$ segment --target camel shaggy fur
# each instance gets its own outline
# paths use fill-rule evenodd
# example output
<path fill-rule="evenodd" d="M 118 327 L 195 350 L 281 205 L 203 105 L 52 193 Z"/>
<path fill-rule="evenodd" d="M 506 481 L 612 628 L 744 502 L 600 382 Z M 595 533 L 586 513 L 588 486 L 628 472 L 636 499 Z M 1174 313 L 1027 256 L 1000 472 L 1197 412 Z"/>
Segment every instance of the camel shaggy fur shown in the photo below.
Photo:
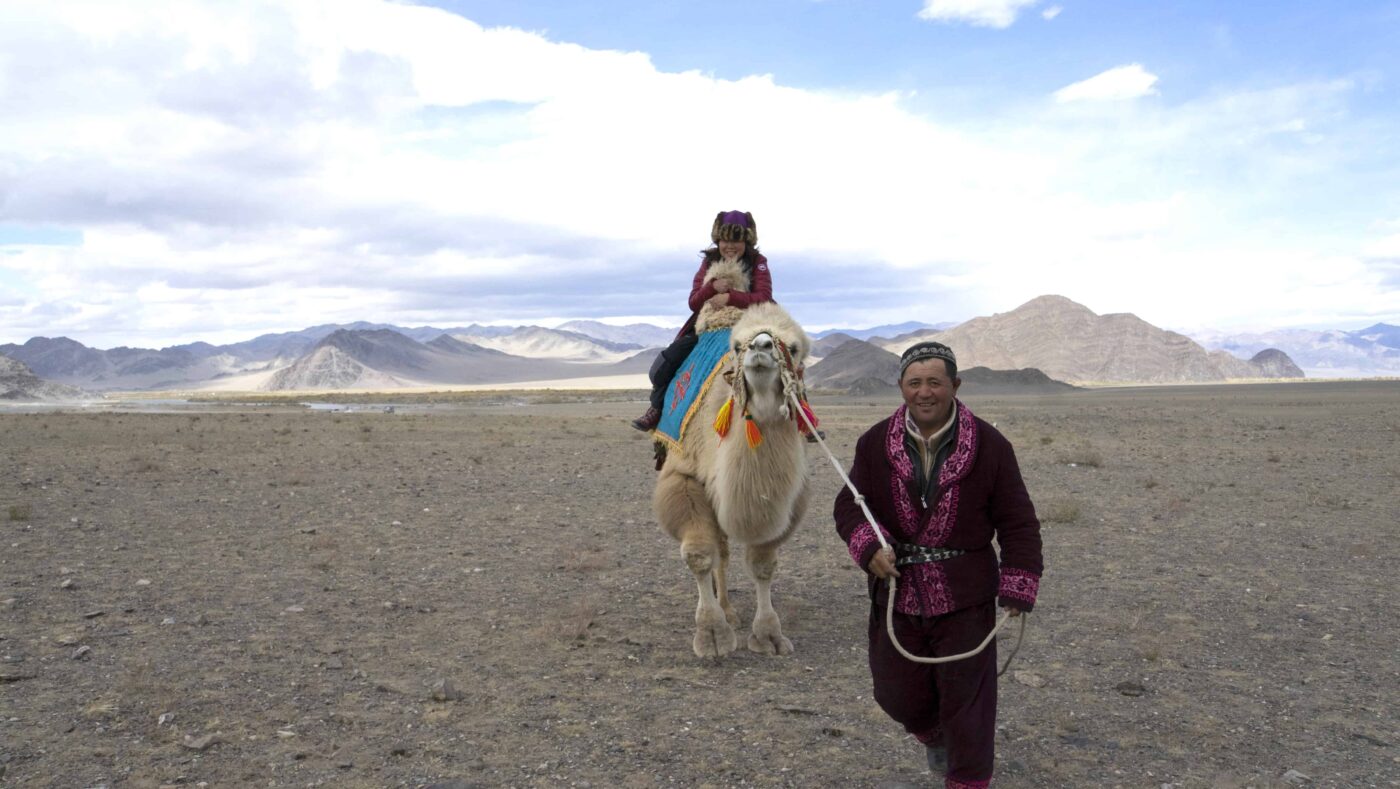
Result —
<path fill-rule="evenodd" d="M 670 451 L 658 478 L 652 503 L 662 529 L 680 543 L 682 558 L 696 580 L 698 599 L 693 649 L 697 656 L 719 657 L 735 650 L 738 618 L 728 598 L 726 580 L 731 540 L 743 546 L 746 563 L 756 583 L 756 609 L 747 645 L 753 652 L 787 655 L 793 651 L 770 600 L 778 549 L 792 534 L 806 512 L 808 492 L 806 442 L 798 428 L 785 386 L 801 386 L 797 371 L 810 349 L 810 341 L 800 326 L 778 305 L 764 302 L 743 310 L 732 328 L 730 365 L 704 394 L 680 451 Z M 733 393 L 732 430 L 722 439 L 712 427 L 720 410 Z M 746 441 L 743 407 L 761 432 L 762 441 L 755 447 Z"/>

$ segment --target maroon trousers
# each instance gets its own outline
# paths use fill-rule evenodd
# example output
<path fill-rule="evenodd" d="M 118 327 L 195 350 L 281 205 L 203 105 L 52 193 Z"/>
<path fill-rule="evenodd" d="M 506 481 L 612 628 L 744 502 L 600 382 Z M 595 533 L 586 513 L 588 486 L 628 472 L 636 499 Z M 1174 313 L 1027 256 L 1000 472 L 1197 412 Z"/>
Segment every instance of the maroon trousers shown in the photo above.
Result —
<path fill-rule="evenodd" d="M 947 788 L 974 789 L 989 786 L 993 770 L 997 688 L 997 665 L 995 640 L 979 655 L 950 663 L 930 665 L 914 663 L 898 653 L 886 633 L 884 601 L 887 587 L 882 583 L 869 620 L 869 656 L 875 699 L 882 709 L 925 745 L 945 745 L 948 757 Z M 995 624 L 996 608 L 994 601 L 933 617 L 922 617 L 893 613 L 894 630 L 902 647 L 920 657 L 956 654 L 976 648 Z"/>

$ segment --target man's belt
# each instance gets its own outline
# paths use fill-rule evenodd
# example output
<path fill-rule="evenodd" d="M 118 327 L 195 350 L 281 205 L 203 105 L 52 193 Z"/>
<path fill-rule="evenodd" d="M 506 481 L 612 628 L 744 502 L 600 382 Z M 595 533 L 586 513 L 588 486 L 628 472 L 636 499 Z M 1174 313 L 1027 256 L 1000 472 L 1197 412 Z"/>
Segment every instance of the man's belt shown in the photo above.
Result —
<path fill-rule="evenodd" d="M 902 567 L 910 565 L 941 561 L 965 554 L 966 550 L 924 546 L 913 544 L 896 543 L 894 547 L 897 555 L 895 566 Z"/>

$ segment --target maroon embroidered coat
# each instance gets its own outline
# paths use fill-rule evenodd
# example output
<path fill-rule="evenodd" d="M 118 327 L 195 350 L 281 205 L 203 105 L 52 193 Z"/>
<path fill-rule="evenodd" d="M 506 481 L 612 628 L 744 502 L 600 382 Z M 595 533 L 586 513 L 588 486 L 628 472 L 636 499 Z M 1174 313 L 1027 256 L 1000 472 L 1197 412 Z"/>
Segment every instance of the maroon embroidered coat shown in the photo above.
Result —
<path fill-rule="evenodd" d="M 1011 444 L 995 428 L 977 417 L 959 400 L 956 443 L 942 465 L 925 507 L 905 441 L 906 405 L 865 433 L 858 441 L 850 476 L 889 541 L 966 550 L 965 554 L 950 559 L 901 567 L 895 609 L 902 613 L 919 616 L 940 615 L 998 598 L 1000 604 L 1030 611 L 1034 604 L 1043 567 L 1039 523 L 1022 479 Z M 871 525 L 845 486 L 835 499 L 834 514 L 838 533 L 847 543 L 853 560 L 864 570 L 880 546 Z M 879 585 L 878 602 L 883 605 L 885 585 Z M 991 545 L 995 536 L 1000 554 Z"/>

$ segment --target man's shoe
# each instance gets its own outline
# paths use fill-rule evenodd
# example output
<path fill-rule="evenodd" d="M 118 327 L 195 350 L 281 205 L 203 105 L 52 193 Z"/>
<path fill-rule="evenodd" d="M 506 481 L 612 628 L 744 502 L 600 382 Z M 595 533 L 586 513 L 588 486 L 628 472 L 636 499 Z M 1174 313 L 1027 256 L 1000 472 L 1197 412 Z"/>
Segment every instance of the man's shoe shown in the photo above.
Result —
<path fill-rule="evenodd" d="M 927 763 L 930 771 L 940 776 L 946 775 L 947 766 L 947 751 L 945 746 L 926 746 L 926 751 Z"/>
<path fill-rule="evenodd" d="M 640 431 L 647 432 L 654 430 L 659 423 L 661 416 L 659 409 L 651 407 L 640 417 L 632 421 L 631 424 L 634 428 Z"/>

